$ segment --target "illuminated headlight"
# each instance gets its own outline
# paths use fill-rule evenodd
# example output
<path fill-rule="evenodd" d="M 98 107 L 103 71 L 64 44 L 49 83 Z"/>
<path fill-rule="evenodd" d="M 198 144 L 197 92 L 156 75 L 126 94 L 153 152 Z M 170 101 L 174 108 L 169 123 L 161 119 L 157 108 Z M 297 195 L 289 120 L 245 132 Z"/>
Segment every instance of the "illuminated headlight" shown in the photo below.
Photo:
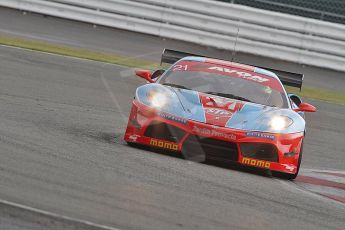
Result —
<path fill-rule="evenodd" d="M 277 117 L 273 117 L 270 122 L 270 127 L 275 131 L 283 130 L 284 129 L 290 126 L 293 122 L 289 117 L 283 116 L 275 116 Z"/>
<path fill-rule="evenodd" d="M 150 102 L 153 107 L 160 108 L 164 106 L 167 102 L 167 97 L 164 93 L 156 92 L 150 92 L 149 97 Z"/>

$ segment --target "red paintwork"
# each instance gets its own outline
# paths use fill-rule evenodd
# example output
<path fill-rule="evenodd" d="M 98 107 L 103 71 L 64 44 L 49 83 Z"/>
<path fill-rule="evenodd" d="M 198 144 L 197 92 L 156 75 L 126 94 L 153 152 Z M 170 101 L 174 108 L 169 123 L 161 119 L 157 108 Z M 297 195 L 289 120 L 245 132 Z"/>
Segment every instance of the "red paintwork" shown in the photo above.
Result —
<path fill-rule="evenodd" d="M 262 138 L 246 136 L 246 131 L 239 130 L 215 126 L 214 125 L 206 124 L 189 120 L 185 123 L 168 120 L 157 115 L 157 110 L 147 106 L 134 99 L 132 106 L 132 109 L 129 118 L 127 129 L 124 137 L 125 141 L 146 145 L 150 145 L 151 138 L 144 136 L 145 131 L 149 124 L 154 120 L 166 123 L 177 127 L 184 130 L 186 134 L 179 143 L 172 143 L 164 141 L 170 150 L 174 150 L 181 151 L 183 142 L 190 134 L 214 138 L 236 143 L 238 148 L 238 163 L 243 164 L 244 157 L 241 154 L 239 143 L 243 142 L 271 143 L 275 145 L 278 150 L 279 162 L 270 162 L 264 161 L 271 170 L 284 172 L 287 173 L 296 173 L 302 141 L 304 137 L 304 133 L 284 134 L 278 134 L 268 133 L 275 136 L 274 140 Z M 290 157 L 283 156 L 287 152 L 295 152 L 294 156 Z M 206 97 L 202 97 L 202 101 L 206 106 L 209 102 Z M 205 129 L 215 131 L 208 134 L 201 131 Z M 140 125 L 140 128 L 136 128 L 133 122 Z M 238 109 L 241 105 L 240 104 L 235 106 L 234 110 Z M 251 162 L 247 160 L 247 166 Z"/>
<path fill-rule="evenodd" d="M 155 82 L 151 79 L 151 77 L 152 75 L 150 71 L 148 70 L 136 70 L 135 72 L 137 76 L 138 76 L 150 82 L 151 83 Z"/>
<path fill-rule="evenodd" d="M 327 197 L 336 201 L 338 201 L 344 203 L 345 203 L 345 198 L 343 197 L 333 195 L 325 193 L 317 193 L 323 196 Z"/>
<path fill-rule="evenodd" d="M 343 190 L 345 190 L 345 184 L 341 183 L 318 178 L 307 176 L 298 176 L 296 179 L 297 182 L 300 182 L 310 184 L 318 185 L 335 188 Z"/>
<path fill-rule="evenodd" d="M 334 176 L 341 177 L 345 178 L 345 174 L 340 173 L 328 172 L 322 172 L 320 173 Z"/>
<path fill-rule="evenodd" d="M 308 103 L 304 102 L 300 103 L 300 104 L 297 110 L 299 111 L 308 112 L 316 112 L 316 107 L 315 107 L 312 105 Z"/>

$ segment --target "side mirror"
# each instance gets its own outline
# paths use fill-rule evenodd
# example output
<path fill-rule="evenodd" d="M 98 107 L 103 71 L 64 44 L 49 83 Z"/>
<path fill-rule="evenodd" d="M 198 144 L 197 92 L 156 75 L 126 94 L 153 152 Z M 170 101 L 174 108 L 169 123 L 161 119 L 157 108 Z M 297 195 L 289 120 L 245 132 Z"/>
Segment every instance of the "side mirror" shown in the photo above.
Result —
<path fill-rule="evenodd" d="M 298 111 L 307 112 L 316 112 L 316 107 L 315 107 L 312 105 L 308 103 L 304 102 L 300 103 L 300 104 L 298 108 Z"/>
<path fill-rule="evenodd" d="M 158 69 L 160 70 L 156 70 L 155 73 L 154 71 L 151 77 L 151 79 L 155 79 L 155 80 L 161 76 L 165 71 L 164 69 Z"/>
<path fill-rule="evenodd" d="M 148 70 L 136 70 L 135 72 L 137 76 L 138 76 L 146 80 L 151 83 L 153 83 L 154 82 L 151 77 L 152 75 L 150 71 Z"/>
<path fill-rule="evenodd" d="M 289 93 L 288 95 L 290 99 L 293 103 L 295 103 L 296 106 L 299 106 L 302 102 L 302 100 L 298 95 Z"/>

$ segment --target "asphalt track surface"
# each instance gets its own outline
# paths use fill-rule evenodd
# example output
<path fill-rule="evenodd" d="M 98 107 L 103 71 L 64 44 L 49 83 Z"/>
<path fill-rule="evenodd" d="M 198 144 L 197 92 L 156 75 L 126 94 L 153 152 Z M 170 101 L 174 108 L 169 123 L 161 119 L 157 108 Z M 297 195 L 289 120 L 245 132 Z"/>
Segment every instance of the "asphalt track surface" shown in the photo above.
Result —
<path fill-rule="evenodd" d="M 345 205 L 307 191 L 297 184 L 265 176 L 261 173 L 190 162 L 174 157 L 129 147 L 123 142 L 122 138 L 134 91 L 143 81 L 133 76 L 132 70 L 119 66 L 5 47 L 0 48 L 0 199 L 6 200 L 62 215 L 122 229 L 341 229 L 345 229 Z M 345 106 L 313 101 L 319 109 L 318 113 L 307 115 L 309 124 L 302 166 L 302 176 L 311 170 L 321 170 L 344 171 Z M 0 208 L 0 229 L 38 229 L 41 223 L 32 223 L 10 216 L 3 215 Z"/>
<path fill-rule="evenodd" d="M 267 177 L 253 173 L 190 162 L 177 158 L 129 147 L 121 140 L 134 91 L 143 81 L 127 74 L 129 72 L 123 67 L 5 47 L 1 47 L 0 76 L 0 143 L 0 198 L 44 210 L 123 229 L 292 229 L 345 229 L 344 205 L 310 193 L 300 189 L 293 183 Z M 305 148 L 303 168 L 344 170 L 344 121 L 345 107 L 331 104 L 316 103 L 321 112 L 308 116 L 310 126 Z"/>

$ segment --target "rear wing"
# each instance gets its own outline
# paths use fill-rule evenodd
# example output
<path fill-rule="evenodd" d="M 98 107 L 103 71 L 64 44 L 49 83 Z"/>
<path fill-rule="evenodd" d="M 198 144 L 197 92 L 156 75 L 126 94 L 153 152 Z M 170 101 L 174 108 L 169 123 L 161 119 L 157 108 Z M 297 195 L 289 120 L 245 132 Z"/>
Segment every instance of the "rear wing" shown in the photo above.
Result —
<path fill-rule="evenodd" d="M 300 89 L 301 90 L 303 82 L 304 76 L 303 74 L 290 72 L 286 71 L 280 70 L 264 67 L 257 67 L 268 70 L 276 74 L 282 83 L 283 84 L 289 86 L 295 87 Z"/>
<path fill-rule="evenodd" d="M 164 49 L 161 58 L 161 63 L 173 64 L 179 60 L 185 57 L 190 56 L 204 57 L 206 56 L 200 55 L 198 55 L 190 53 L 182 52 L 168 49 Z"/>
<path fill-rule="evenodd" d="M 304 76 L 303 74 L 290 72 L 286 71 L 280 70 L 264 67 L 257 66 L 257 67 L 268 70 L 276 74 L 282 83 L 283 84 L 285 85 L 299 88 L 301 90 L 303 82 Z M 179 60 L 185 57 L 190 56 L 205 57 L 207 56 L 183 52 L 168 49 L 164 49 L 164 50 L 161 57 L 161 63 L 173 64 Z"/>

